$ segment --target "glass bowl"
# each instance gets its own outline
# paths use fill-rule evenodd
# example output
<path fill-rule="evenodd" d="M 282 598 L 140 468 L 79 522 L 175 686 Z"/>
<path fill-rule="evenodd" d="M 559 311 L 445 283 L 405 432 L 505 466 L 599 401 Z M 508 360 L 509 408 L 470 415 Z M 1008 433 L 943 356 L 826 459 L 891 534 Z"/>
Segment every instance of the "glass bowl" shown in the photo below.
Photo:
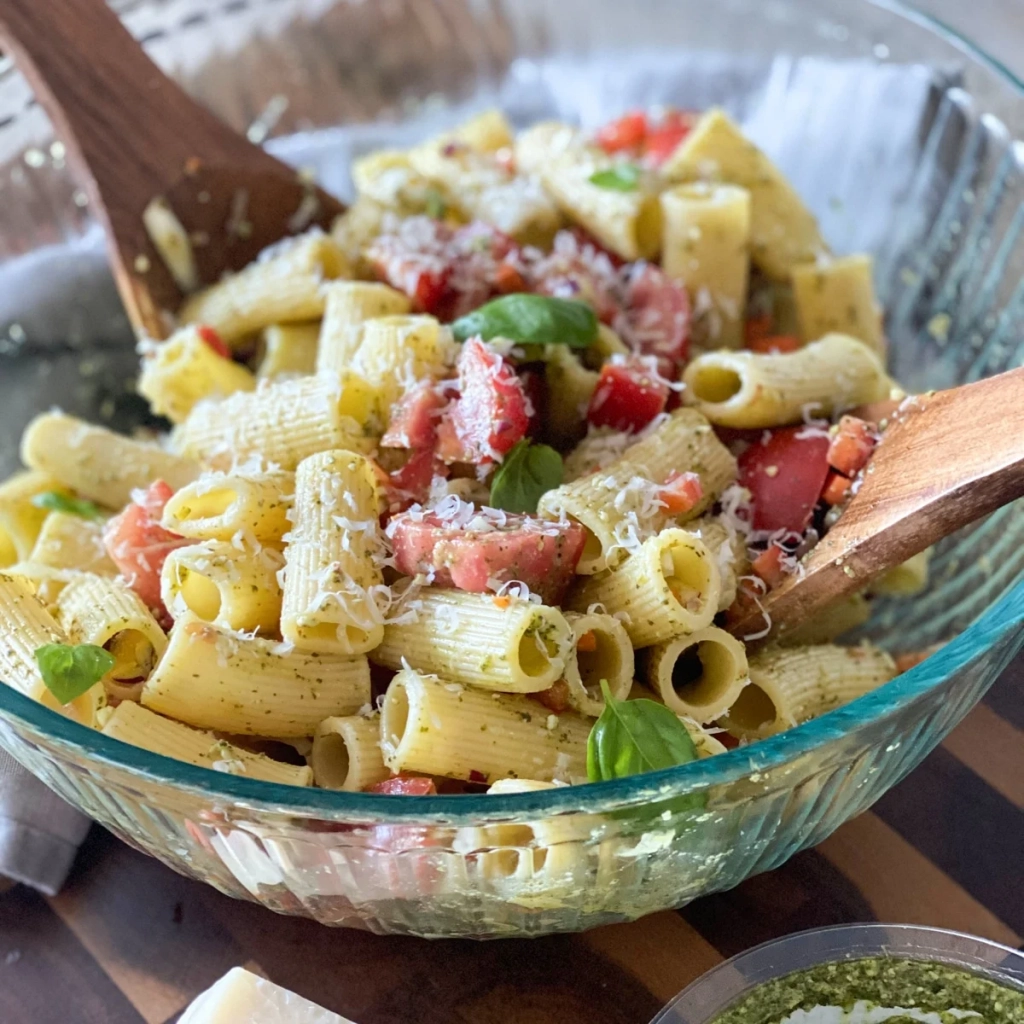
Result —
<path fill-rule="evenodd" d="M 972 972 L 1012 988 L 1024 988 L 1024 955 L 1012 948 L 968 934 L 938 928 L 885 924 L 856 924 L 830 927 L 802 932 L 765 943 L 731 958 L 705 974 L 688 986 L 655 1017 L 651 1024 L 714 1024 L 716 1017 L 763 984 L 795 972 L 833 962 L 871 957 L 925 960 Z"/>
<path fill-rule="evenodd" d="M 487 104 L 500 103 L 519 125 L 552 114 L 592 124 L 636 104 L 725 105 L 777 159 L 812 205 L 836 251 L 874 251 L 896 373 L 909 389 L 948 386 L 1019 364 L 1024 333 L 1024 156 L 1024 89 L 1004 69 L 938 25 L 896 3 L 861 0 L 648 0 L 628 4 L 589 0 L 231 0 L 153 0 L 120 5 L 127 21 L 159 60 L 229 123 L 318 174 L 327 187 L 345 196 L 350 155 L 429 132 Z M 870 695 L 773 739 L 672 770 L 596 785 L 523 795 L 404 798 L 289 788 L 207 771 L 136 749 L 91 732 L 0 685 L 0 742 L 50 786 L 131 844 L 225 892 L 330 924 L 429 936 L 508 936 L 579 930 L 677 906 L 774 867 L 866 808 L 911 770 L 973 706 L 1024 642 L 1024 518 L 1018 504 L 939 548 L 928 592 L 910 603 L 883 603 L 864 633 L 902 651 L 952 639 L 939 653 Z M 7 65 L 0 80 L 0 473 L 14 469 L 19 431 L 37 410 L 54 405 L 127 429 L 145 418 L 144 405 L 132 390 L 135 346 L 106 268 L 99 231 L 45 119 L 21 77 Z"/>

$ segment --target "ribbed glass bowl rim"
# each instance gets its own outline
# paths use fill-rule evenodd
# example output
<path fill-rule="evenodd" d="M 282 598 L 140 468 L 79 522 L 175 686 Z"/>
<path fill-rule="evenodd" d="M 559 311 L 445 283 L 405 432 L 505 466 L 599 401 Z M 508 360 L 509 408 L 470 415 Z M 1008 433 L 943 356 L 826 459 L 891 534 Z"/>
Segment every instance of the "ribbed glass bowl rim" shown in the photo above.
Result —
<path fill-rule="evenodd" d="M 682 1012 L 689 1014 L 695 1009 L 703 1015 L 705 1008 L 692 1006 L 694 996 L 715 993 L 716 988 L 728 986 L 732 991 L 725 1002 L 714 1009 L 705 1024 L 713 1024 L 718 1017 L 771 981 L 819 966 L 846 960 L 885 956 L 934 962 L 976 973 L 981 972 L 991 980 L 1019 989 L 1024 985 L 1024 954 L 1019 950 L 983 937 L 955 930 L 926 925 L 877 922 L 858 922 L 809 929 L 771 939 L 731 957 L 694 980 L 659 1011 L 649 1024 L 672 1024 L 679 1019 L 676 1007 L 685 1000 L 692 1005 L 683 1005 Z M 965 946 L 982 952 L 968 955 Z M 997 953 L 1001 957 L 998 964 L 992 961 Z"/>
<path fill-rule="evenodd" d="M 939 652 L 877 690 L 805 724 L 745 748 L 737 749 L 677 767 L 618 780 L 521 794 L 402 797 L 288 786 L 216 772 L 130 746 L 64 717 L 6 685 L 0 685 L 0 715 L 15 719 L 94 761 L 127 771 L 149 784 L 167 785 L 209 800 L 226 800 L 233 805 L 321 819 L 372 822 L 414 821 L 441 824 L 575 812 L 604 813 L 732 783 L 795 761 L 858 729 L 879 722 L 945 681 L 989 650 L 1024 620 L 1024 575 L 1004 596 Z M 863 0 L 867 5 L 892 12 L 938 36 L 998 76 L 1024 97 L 1024 83 L 999 61 L 937 19 L 900 0 Z"/>

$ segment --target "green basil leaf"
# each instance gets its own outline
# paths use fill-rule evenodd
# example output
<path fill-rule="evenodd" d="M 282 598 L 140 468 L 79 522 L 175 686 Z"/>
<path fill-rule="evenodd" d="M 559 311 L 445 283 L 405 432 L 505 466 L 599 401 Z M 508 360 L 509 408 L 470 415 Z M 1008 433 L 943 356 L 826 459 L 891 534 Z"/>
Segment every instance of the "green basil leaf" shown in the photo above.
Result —
<path fill-rule="evenodd" d="M 115 664 L 115 658 L 103 648 L 93 645 L 48 644 L 36 649 L 35 655 L 44 683 L 62 705 L 69 703 L 84 693 L 102 678 Z"/>
<path fill-rule="evenodd" d="M 35 495 L 32 499 L 32 504 L 40 508 L 77 516 L 87 519 L 96 519 L 102 517 L 102 512 L 96 504 L 90 501 L 74 498 L 57 491 L 48 491 Z"/>
<path fill-rule="evenodd" d="M 536 513 L 538 502 L 543 494 L 561 484 L 563 479 L 563 463 L 561 455 L 551 447 L 541 444 L 532 444 L 525 439 L 518 442 L 507 455 L 495 474 L 491 485 L 490 502 L 492 507 L 511 512 L 532 514 Z"/>
<path fill-rule="evenodd" d="M 617 165 L 611 168 L 595 172 L 589 176 L 588 181 L 593 184 L 604 189 L 623 192 L 629 192 L 637 190 L 643 174 L 642 169 L 636 165 L 627 163 Z"/>
<path fill-rule="evenodd" d="M 589 781 L 605 781 L 688 763 L 697 757 L 696 747 L 684 725 L 665 705 L 646 699 L 618 701 L 611 694 L 606 681 L 602 679 L 601 686 L 605 701 L 605 709 L 592 727 L 588 740 L 587 757 L 587 771 Z"/>
<path fill-rule="evenodd" d="M 447 212 L 447 205 L 442 194 L 437 188 L 431 187 L 425 190 L 424 199 L 424 208 L 427 215 L 431 218 L 436 220 L 440 220 L 444 218 Z"/>
<path fill-rule="evenodd" d="M 573 348 L 585 348 L 590 346 L 598 336 L 598 319 L 592 308 L 584 302 L 526 293 L 514 293 L 494 299 L 451 324 L 454 335 L 459 342 L 478 335 L 485 340 L 499 337 L 526 344 L 565 344 Z"/>

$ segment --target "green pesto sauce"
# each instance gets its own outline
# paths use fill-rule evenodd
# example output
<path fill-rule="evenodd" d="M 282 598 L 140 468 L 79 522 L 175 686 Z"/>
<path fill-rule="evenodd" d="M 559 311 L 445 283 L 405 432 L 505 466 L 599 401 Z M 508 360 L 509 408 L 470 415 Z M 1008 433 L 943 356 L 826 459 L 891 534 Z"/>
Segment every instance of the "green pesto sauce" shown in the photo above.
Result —
<path fill-rule="evenodd" d="M 762 985 L 714 1020 L 713 1024 L 778 1024 L 796 1010 L 811 1010 L 815 1007 L 842 1007 L 848 1011 L 860 1000 L 879 1007 L 911 1009 L 938 1014 L 943 1024 L 1024 1024 L 1024 991 L 1003 985 L 971 972 L 936 962 L 884 957 L 873 957 L 858 960 L 840 961 L 793 973 Z M 886 1018 L 885 1024 L 921 1024 L 913 1015 L 901 1014 Z M 981 1015 L 958 1018 L 948 1012 L 955 1009 Z"/>

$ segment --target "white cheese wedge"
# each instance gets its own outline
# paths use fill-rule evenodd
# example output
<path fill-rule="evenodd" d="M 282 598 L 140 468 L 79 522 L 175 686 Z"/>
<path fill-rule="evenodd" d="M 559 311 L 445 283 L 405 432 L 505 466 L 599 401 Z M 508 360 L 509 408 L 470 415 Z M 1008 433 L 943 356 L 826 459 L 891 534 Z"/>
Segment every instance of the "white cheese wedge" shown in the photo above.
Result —
<path fill-rule="evenodd" d="M 287 990 L 240 967 L 235 967 L 193 1001 L 180 1019 L 179 1024 L 353 1024 L 347 1019 Z"/>

